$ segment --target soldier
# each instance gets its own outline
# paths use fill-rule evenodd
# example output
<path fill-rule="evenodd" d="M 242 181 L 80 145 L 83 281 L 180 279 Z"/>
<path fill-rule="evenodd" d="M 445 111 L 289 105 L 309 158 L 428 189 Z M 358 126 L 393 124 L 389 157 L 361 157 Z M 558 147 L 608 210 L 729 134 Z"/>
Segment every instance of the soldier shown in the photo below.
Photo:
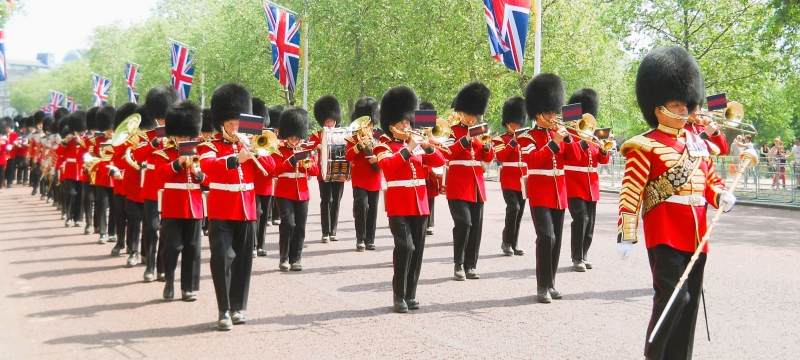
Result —
<path fill-rule="evenodd" d="M 564 166 L 567 186 L 568 208 L 572 218 L 571 229 L 571 254 L 574 271 L 583 272 L 594 267 L 587 259 L 587 254 L 592 241 L 596 215 L 596 208 L 599 197 L 599 176 L 597 170 L 598 165 L 608 164 L 610 158 L 609 153 L 595 145 L 580 139 L 578 157 L 567 159 Z M 593 89 L 585 88 L 574 92 L 567 103 L 572 104 L 581 103 L 584 114 L 590 114 L 596 118 L 598 113 L 599 101 L 597 93 Z"/>
<path fill-rule="evenodd" d="M 442 173 L 436 173 L 435 169 L 427 166 L 423 166 L 427 174 L 426 179 L 426 185 L 428 196 L 428 205 L 430 213 L 428 220 L 426 232 L 427 235 L 434 235 L 435 217 L 435 198 L 439 196 L 441 188 Z M 419 110 L 429 110 L 436 111 L 435 105 L 427 101 L 424 101 L 419 104 Z M 438 167 L 437 170 L 443 170 L 445 167 Z"/>
<path fill-rule="evenodd" d="M 36 195 L 39 190 L 42 173 L 41 164 L 42 148 L 41 144 L 43 137 L 43 125 L 44 119 L 48 116 L 42 111 L 36 111 L 33 116 L 33 123 L 34 127 L 30 137 L 29 163 L 30 165 L 30 184 L 32 188 L 31 196 Z"/>
<path fill-rule="evenodd" d="M 408 131 L 413 129 L 414 113 L 418 106 L 418 99 L 416 93 L 408 87 L 401 86 L 389 89 L 383 96 L 380 106 L 380 123 L 385 134 L 381 144 L 375 147 L 375 153 L 378 158 L 378 163 L 387 181 L 386 208 L 390 228 L 395 244 L 393 255 L 393 308 L 395 312 L 405 313 L 410 309 L 419 309 L 419 302 L 416 298 L 416 290 L 421 268 L 429 213 L 424 165 L 431 167 L 443 166 L 445 162 L 444 155 L 425 139 L 416 135 L 411 136 Z"/>
<path fill-rule="evenodd" d="M 225 84 L 215 89 L 211 100 L 212 124 L 220 132 L 207 146 L 200 158 L 202 172 L 209 176 L 208 215 L 210 223 L 209 238 L 211 253 L 210 264 L 219 313 L 218 326 L 219 330 L 231 330 L 233 324 L 242 324 L 246 321 L 242 311 L 246 311 L 252 265 L 252 255 L 257 215 L 253 180 L 254 172 L 259 171 L 255 161 L 259 161 L 268 172 L 272 172 L 275 167 L 271 157 L 263 156 L 256 159 L 240 143 L 236 134 L 238 130 L 240 114 L 252 114 L 252 101 L 249 91 L 243 87 L 235 84 Z"/>
<path fill-rule="evenodd" d="M 507 130 L 506 134 L 495 136 L 493 142 L 495 156 L 501 167 L 499 175 L 499 181 L 506 205 L 505 226 L 503 230 L 501 249 L 506 256 L 524 255 L 525 251 L 518 246 L 519 230 L 525 207 L 525 197 L 523 197 L 521 180 L 527 173 L 527 164 L 522 161 L 522 152 L 516 137 L 524 134 L 517 134 L 516 131 L 523 127 L 526 122 L 525 102 L 522 97 L 517 96 L 507 99 L 502 108 L 502 124 Z"/>
<path fill-rule="evenodd" d="M 652 130 L 629 139 L 621 148 L 621 152 L 626 158 L 626 167 L 620 194 L 617 245 L 621 259 L 627 259 L 636 241 L 640 210 L 642 216 L 644 233 L 655 293 L 653 307 L 647 333 L 647 339 L 666 306 L 669 298 L 706 230 L 706 209 L 708 203 L 715 207 L 724 206 L 727 212 L 735 203 L 736 197 L 725 189 L 724 182 L 716 175 L 712 156 L 719 153 L 717 146 L 685 128 L 688 115 L 696 110 L 703 98 L 704 84 L 700 70 L 694 58 L 682 47 L 663 47 L 652 50 L 642 61 L 637 72 L 636 87 L 637 100 L 644 118 Z M 678 315 L 673 329 L 661 329 L 668 332 L 662 347 L 652 347 L 646 342 L 644 354 L 649 359 L 691 359 L 694 335 L 707 249 L 703 249 L 686 282 L 690 300 Z"/>
<path fill-rule="evenodd" d="M 108 241 L 116 241 L 116 229 L 117 223 L 115 213 L 116 208 L 112 205 L 114 194 L 113 181 L 110 175 L 111 158 L 107 160 L 100 160 L 94 170 L 94 182 L 96 194 L 95 198 L 96 204 L 96 211 L 98 214 L 98 224 L 100 236 L 97 244 L 103 244 Z M 101 159 L 105 153 L 111 153 L 110 144 L 103 145 L 111 141 L 113 134 L 114 113 L 111 108 L 102 111 L 101 107 L 96 107 L 89 110 L 89 113 L 94 112 L 98 130 L 104 133 L 95 139 L 96 142 L 95 153 L 90 155 Z"/>
<path fill-rule="evenodd" d="M 344 187 L 344 181 L 325 181 L 320 172 L 317 176 L 319 185 L 321 201 L 320 200 L 321 214 L 322 236 L 321 242 L 326 243 L 330 241 L 337 241 L 336 231 L 338 224 L 338 220 L 339 208 Z M 314 107 L 314 116 L 317 122 L 323 129 L 311 136 L 310 140 L 316 148 L 318 154 L 326 149 L 321 148 L 322 140 L 322 136 L 324 128 L 338 128 L 341 124 L 341 109 L 340 104 L 336 98 L 330 95 L 325 95 L 316 100 Z M 318 167 L 327 165 L 318 163 Z"/>
<path fill-rule="evenodd" d="M 379 196 L 381 188 L 382 175 L 373 150 L 375 143 L 373 136 L 374 126 L 378 123 L 379 115 L 379 104 L 377 100 L 371 97 L 362 97 L 356 101 L 354 110 L 351 116 L 351 122 L 355 121 L 362 117 L 370 118 L 356 134 L 346 138 L 347 144 L 345 159 L 352 164 L 351 169 L 351 175 L 353 191 L 353 213 L 355 220 L 355 226 L 357 243 L 356 245 L 357 251 L 375 250 L 375 235 Z"/>
<path fill-rule="evenodd" d="M 188 156 L 180 154 L 179 143 L 196 139 L 200 135 L 201 121 L 201 108 L 187 100 L 169 107 L 164 117 L 165 125 L 165 134 L 173 140 L 164 150 L 156 150 L 149 160 L 155 168 L 155 176 L 164 184 L 160 201 L 160 207 L 162 219 L 161 230 L 164 241 L 162 260 L 164 261 L 165 283 L 163 298 L 168 301 L 174 298 L 174 280 L 179 254 L 182 258 L 181 265 L 181 297 L 183 301 L 191 302 L 196 300 L 195 292 L 199 290 L 201 262 L 201 223 L 204 213 L 200 183 L 208 186 L 209 180 L 192 159 Z"/>
<path fill-rule="evenodd" d="M 257 171 L 254 175 L 254 182 L 258 217 L 254 255 L 261 256 L 267 256 L 267 252 L 264 246 L 266 234 L 266 230 L 273 199 L 273 179 L 272 174 L 264 175 L 261 171 Z M 271 121 L 265 102 L 258 98 L 252 98 L 253 114 L 263 118 L 263 129 L 269 128 Z M 266 156 L 266 149 L 259 149 L 260 156 Z"/>
<path fill-rule="evenodd" d="M 267 226 L 272 225 L 280 225 L 280 217 L 279 212 L 277 206 L 277 202 L 273 196 L 271 209 L 268 214 L 269 215 L 268 219 L 271 219 L 271 223 L 268 222 Z M 273 105 L 275 106 L 269 107 L 268 111 L 271 121 L 277 122 L 280 118 L 281 113 L 284 111 L 284 107 L 280 105 Z M 271 178 L 273 182 L 273 189 L 277 180 L 273 175 Z M 273 126 L 273 130 L 274 128 L 277 136 L 277 123 L 276 126 Z M 279 137 L 279 142 L 281 141 Z"/>
<path fill-rule="evenodd" d="M 81 204 L 83 187 L 82 182 L 84 173 L 83 162 L 83 157 L 86 153 L 88 149 L 85 135 L 87 131 L 86 122 L 86 111 L 78 110 L 69 115 L 67 119 L 68 126 L 70 133 L 65 136 L 58 150 L 60 154 L 64 156 L 63 172 L 66 186 L 66 193 L 68 197 L 65 203 L 67 218 L 66 216 L 65 227 L 73 226 L 78 227 L 82 227 L 82 208 Z"/>
<path fill-rule="evenodd" d="M 201 155 L 210 148 L 205 145 L 211 144 L 209 143 L 214 140 L 214 136 L 217 132 L 213 128 L 211 117 L 211 108 L 203 108 L 202 113 L 201 139 L 203 142 L 197 147 L 198 155 Z M 204 237 L 208 235 L 208 225 L 209 225 L 207 213 L 204 216 L 202 223 L 202 229 Z M 205 198 L 207 196 L 209 189 L 206 185 L 200 185 Z"/>
<path fill-rule="evenodd" d="M 483 164 L 493 161 L 494 153 L 491 142 L 483 143 L 476 137 L 471 137 L 469 127 L 480 124 L 487 108 L 490 95 L 490 91 L 483 83 L 473 82 L 460 89 L 453 102 L 454 112 L 452 116 L 460 119 L 457 125 L 452 126 L 452 132 L 446 156 L 448 160 L 447 189 L 446 195 L 454 225 L 453 232 L 455 272 L 454 279 L 460 281 L 481 278 L 476 270 L 479 253 L 482 230 L 484 204 L 487 200 L 484 181 Z"/>
<path fill-rule="evenodd" d="M 133 138 L 118 145 L 113 147 L 113 155 L 109 169 L 109 173 L 113 180 L 113 188 L 114 192 L 113 201 L 113 205 L 115 209 L 116 231 L 116 244 L 111 252 L 111 256 L 119 256 L 121 251 L 127 248 L 127 252 L 131 253 L 129 232 L 128 213 L 126 208 L 127 190 L 124 183 L 125 176 L 129 173 L 126 169 L 130 166 L 125 159 L 129 147 L 138 145 L 137 139 Z M 119 128 L 122 123 L 135 113 L 136 105 L 132 103 L 125 103 L 117 109 L 109 105 L 107 105 L 98 110 L 98 117 L 103 116 L 110 116 L 114 118 L 114 129 Z M 137 170 L 130 170 L 131 177 L 136 176 Z"/>
<path fill-rule="evenodd" d="M 82 181 L 82 210 L 86 220 L 86 224 L 84 234 L 88 235 L 94 233 L 99 233 L 98 225 L 96 219 L 95 213 L 96 192 L 91 175 L 85 167 L 81 169 L 84 175 Z M 86 140 L 88 158 L 94 157 L 97 152 L 99 144 L 95 140 L 94 132 L 99 129 L 96 120 L 96 114 L 97 108 L 91 108 L 86 114 L 86 123 L 87 127 Z"/>

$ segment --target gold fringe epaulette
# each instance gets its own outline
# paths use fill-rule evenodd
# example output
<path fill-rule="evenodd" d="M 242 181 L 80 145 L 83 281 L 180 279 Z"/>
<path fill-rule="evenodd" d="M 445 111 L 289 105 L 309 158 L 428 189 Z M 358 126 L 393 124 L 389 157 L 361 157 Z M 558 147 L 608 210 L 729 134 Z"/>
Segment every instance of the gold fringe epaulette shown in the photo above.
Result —
<path fill-rule="evenodd" d="M 214 144 L 208 141 L 205 141 L 197 145 L 198 147 L 201 146 L 205 146 L 209 147 L 212 151 L 217 152 L 219 152 L 218 151 Z"/>
<path fill-rule="evenodd" d="M 344 138 L 346 139 L 345 140 L 353 144 L 356 144 L 356 142 L 353 136 L 348 136 Z"/>
<path fill-rule="evenodd" d="M 162 150 L 157 150 L 159 151 L 155 151 L 154 154 L 162 157 L 168 161 L 169 161 L 169 156 Z"/>
<path fill-rule="evenodd" d="M 624 142 L 620 149 L 620 155 L 625 156 L 628 152 L 636 150 L 640 150 L 644 152 L 648 152 L 652 150 L 651 140 L 646 137 L 642 135 L 637 135 Z"/>

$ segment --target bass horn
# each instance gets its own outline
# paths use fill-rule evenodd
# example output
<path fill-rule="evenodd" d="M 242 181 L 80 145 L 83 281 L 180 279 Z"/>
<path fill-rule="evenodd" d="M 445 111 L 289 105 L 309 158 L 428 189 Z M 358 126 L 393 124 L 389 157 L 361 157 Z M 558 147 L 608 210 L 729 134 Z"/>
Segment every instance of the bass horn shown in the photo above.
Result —
<path fill-rule="evenodd" d="M 138 114 L 133 114 L 124 120 L 115 130 L 111 140 L 111 145 L 114 147 L 124 144 L 126 142 L 139 136 L 139 131 L 138 127 L 141 122 L 141 116 Z"/>

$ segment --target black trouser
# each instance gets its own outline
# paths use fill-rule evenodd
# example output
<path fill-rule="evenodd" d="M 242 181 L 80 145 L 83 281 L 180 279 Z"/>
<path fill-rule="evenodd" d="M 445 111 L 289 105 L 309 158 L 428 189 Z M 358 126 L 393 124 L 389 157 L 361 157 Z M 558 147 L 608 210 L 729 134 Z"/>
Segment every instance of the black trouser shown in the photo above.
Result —
<path fill-rule="evenodd" d="M 668 331 L 663 351 L 664 356 L 660 358 L 655 354 L 648 356 L 648 351 L 658 352 L 662 349 L 650 349 L 646 339 L 645 346 L 645 355 L 648 359 L 691 359 L 697 317 L 702 288 L 704 270 L 707 254 L 701 252 L 688 278 L 686 284 L 690 299 L 676 320 L 677 322 L 671 330 L 662 327 L 659 331 Z M 676 285 L 684 271 L 693 253 L 680 251 L 665 245 L 659 245 L 647 250 L 653 279 L 654 301 L 650 321 L 646 335 L 648 340 L 653 328 L 663 312 Z"/>
<path fill-rule="evenodd" d="M 6 165 L 0 165 L 0 188 L 1 190 L 4 186 L 5 188 L 5 175 Z"/>
<path fill-rule="evenodd" d="M 270 213 L 272 206 L 273 196 L 268 196 L 256 195 L 256 201 L 258 213 L 257 231 L 256 238 L 256 243 L 257 249 L 263 249 L 265 241 L 267 222 L 270 221 Z"/>
<path fill-rule="evenodd" d="M 146 271 L 162 273 L 164 267 L 161 259 L 161 251 L 158 249 L 163 249 L 163 238 L 159 236 L 159 231 L 161 227 L 161 222 L 158 210 L 158 201 L 150 200 L 145 199 L 143 205 L 144 215 L 144 219 L 142 227 L 142 238 L 144 242 L 144 253 L 147 257 L 146 266 Z"/>
<path fill-rule="evenodd" d="M 210 227 L 209 238 L 211 254 L 210 265 L 219 311 L 235 311 L 246 310 L 252 266 L 252 252 L 255 230 L 255 221 L 241 221 L 210 219 Z"/>
<path fill-rule="evenodd" d="M 274 221 L 280 219 L 280 215 L 277 202 L 274 197 L 272 203 L 272 208 L 270 214 L 270 219 Z"/>
<path fill-rule="evenodd" d="M 41 165 L 38 163 L 31 161 L 30 179 L 30 183 L 34 190 L 31 195 L 35 195 L 39 189 L 41 179 L 42 175 Z"/>
<path fill-rule="evenodd" d="M 10 187 L 13 183 L 16 176 L 16 165 L 17 165 L 16 161 L 17 157 L 13 158 L 9 158 L 6 165 L 5 169 L 5 173 L 6 187 Z M 13 148 L 12 151 L 16 151 Z"/>
<path fill-rule="evenodd" d="M 344 187 L 344 182 L 327 182 L 319 180 L 319 183 L 321 202 L 320 201 L 322 232 L 323 236 L 335 236 L 338 224 L 338 214 Z"/>
<path fill-rule="evenodd" d="M 88 182 L 82 182 L 82 201 L 83 205 L 82 207 L 82 211 L 86 219 L 86 229 L 94 227 L 97 223 L 94 210 L 96 198 L 95 197 L 96 193 L 95 186 Z"/>
<path fill-rule="evenodd" d="M 127 222 L 126 199 L 123 195 L 118 194 L 114 194 L 113 197 L 114 215 L 114 219 L 116 224 L 117 248 L 124 249 L 127 243 L 126 239 L 127 233 Z"/>
<path fill-rule="evenodd" d="M 353 210 L 355 221 L 356 239 L 367 244 L 374 244 L 376 227 L 377 213 L 378 209 L 379 191 L 370 191 L 357 187 L 353 187 Z"/>
<path fill-rule="evenodd" d="M 68 179 L 63 182 L 66 184 L 65 191 L 67 197 L 64 206 L 67 210 L 67 220 L 71 220 L 78 222 L 83 220 L 82 198 L 83 186 L 81 182 L 74 180 Z"/>
<path fill-rule="evenodd" d="M 435 201 L 435 197 L 428 197 L 428 202 L 430 214 L 428 218 L 428 222 L 427 227 L 429 228 L 433 228 L 434 226 L 434 219 Z"/>
<path fill-rule="evenodd" d="M 97 225 L 101 235 L 115 235 L 115 207 L 110 206 L 111 199 L 113 199 L 113 188 L 100 186 L 95 186 L 95 193 L 96 205 L 95 210 L 98 215 L 97 220 Z"/>
<path fill-rule="evenodd" d="M 481 238 L 483 217 L 483 202 L 471 202 L 459 200 L 448 200 L 450 210 L 454 223 L 453 233 L 454 249 L 454 263 L 457 265 L 464 265 L 464 269 L 476 269 L 479 254 Z"/>
<path fill-rule="evenodd" d="M 24 157 L 19 157 L 18 155 L 17 160 L 17 184 L 21 184 L 28 181 L 29 170 L 28 169 L 28 163 Z"/>
<path fill-rule="evenodd" d="M 394 268 L 393 285 L 393 289 L 394 295 L 408 300 L 415 299 L 416 289 L 420 273 L 422 263 L 428 216 L 396 216 L 394 217 L 389 217 L 389 226 L 394 239 L 395 247 L 393 253 L 393 264 Z"/>
<path fill-rule="evenodd" d="M 125 199 L 125 209 L 127 213 L 128 226 L 127 233 L 128 241 L 127 239 L 128 249 L 132 252 L 139 252 L 141 247 L 143 251 L 141 239 L 142 224 L 144 216 L 144 203 L 135 202 L 129 199 Z"/>
<path fill-rule="evenodd" d="M 536 235 L 536 260 L 537 286 L 541 288 L 554 288 L 555 280 L 560 254 L 563 224 L 565 210 L 554 209 L 545 207 L 532 207 L 531 209 Z"/>
<path fill-rule="evenodd" d="M 181 290 L 188 291 L 198 291 L 199 289 L 201 266 L 201 220 L 191 219 L 176 219 L 164 218 L 162 221 L 161 230 L 164 240 L 164 246 L 159 252 L 162 259 L 166 280 L 168 284 L 173 284 L 179 256 L 180 254 L 182 259 L 181 266 Z"/>
<path fill-rule="evenodd" d="M 593 202 L 578 198 L 569 198 L 568 201 L 570 214 L 573 220 L 571 224 L 571 256 L 573 262 L 577 262 L 586 261 L 589 248 L 592 242 L 595 223 L 597 202 Z"/>
<path fill-rule="evenodd" d="M 505 225 L 502 235 L 502 240 L 504 244 L 510 245 L 512 249 L 516 249 L 518 245 L 519 233 L 524 212 L 525 206 L 525 200 L 520 192 L 512 190 L 501 190 L 506 204 Z"/>
<path fill-rule="evenodd" d="M 308 201 L 296 201 L 288 199 L 275 197 L 278 205 L 281 222 L 279 228 L 279 237 L 280 261 L 288 260 L 292 264 L 300 262 L 305 236 L 308 208 Z"/>

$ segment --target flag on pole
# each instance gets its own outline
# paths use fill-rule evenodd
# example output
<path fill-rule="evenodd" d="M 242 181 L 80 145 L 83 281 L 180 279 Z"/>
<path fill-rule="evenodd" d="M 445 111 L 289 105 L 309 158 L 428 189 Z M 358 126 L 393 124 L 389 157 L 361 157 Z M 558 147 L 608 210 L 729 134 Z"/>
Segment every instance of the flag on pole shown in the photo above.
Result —
<path fill-rule="evenodd" d="M 131 102 L 135 104 L 138 104 L 139 93 L 135 92 L 131 87 L 128 87 L 129 102 Z"/>
<path fill-rule="evenodd" d="M 273 64 L 272 71 L 274 75 L 285 88 L 294 91 L 296 88 L 296 82 L 300 59 L 300 29 L 301 21 L 295 18 L 295 15 L 274 4 L 264 1 L 263 4 L 269 29 L 269 34 Z"/>
<path fill-rule="evenodd" d="M 126 86 L 128 90 L 129 98 L 129 102 L 136 104 L 138 104 L 138 93 L 136 93 L 136 88 L 135 83 L 140 77 L 139 65 L 130 62 L 126 64 L 125 68 Z"/>
<path fill-rule="evenodd" d="M 530 0 L 484 0 L 484 9 L 488 30 L 490 50 L 493 58 L 502 63 L 508 68 L 521 73 L 522 68 L 530 13 Z"/>
<path fill-rule="evenodd" d="M 50 111 L 50 106 L 48 105 L 41 105 L 40 108 L 41 111 L 45 112 L 48 116 L 52 116 L 52 113 Z"/>
<path fill-rule="evenodd" d="M 111 84 L 111 80 L 97 74 L 92 74 L 93 84 L 93 106 L 105 106 L 108 100 L 108 94 Z"/>
<path fill-rule="evenodd" d="M 189 47 L 173 40 L 171 46 L 172 85 L 178 92 L 182 100 L 186 100 L 189 95 L 193 81 L 194 67 L 194 63 L 195 57 L 191 56 Z"/>
<path fill-rule="evenodd" d="M 66 99 L 66 104 L 65 108 L 67 109 L 69 113 L 72 113 L 74 111 L 73 108 L 74 103 L 72 98 L 67 96 Z"/>
<path fill-rule="evenodd" d="M 50 103 L 49 101 L 50 114 L 54 114 L 56 109 L 57 109 L 62 106 L 63 103 L 65 99 L 65 95 L 56 91 L 51 90 L 50 93 Z"/>
<path fill-rule="evenodd" d="M 7 77 L 5 53 L 5 46 L 4 29 L 0 28 L 0 81 L 6 81 Z"/>

